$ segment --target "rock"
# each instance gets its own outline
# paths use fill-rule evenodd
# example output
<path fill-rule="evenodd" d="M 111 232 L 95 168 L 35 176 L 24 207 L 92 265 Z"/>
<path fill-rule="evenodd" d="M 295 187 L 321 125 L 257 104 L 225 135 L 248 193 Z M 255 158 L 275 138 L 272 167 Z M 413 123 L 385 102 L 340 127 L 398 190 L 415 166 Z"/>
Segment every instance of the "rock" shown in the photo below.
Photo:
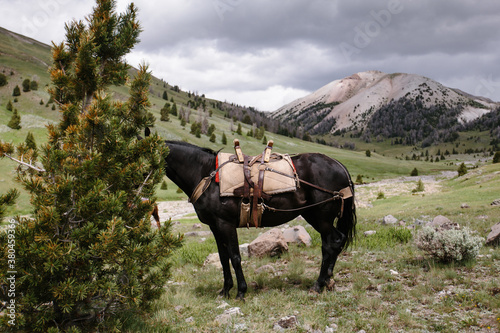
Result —
<path fill-rule="evenodd" d="M 264 265 L 262 266 L 261 266 L 255 270 L 255 273 L 259 274 L 260 273 L 266 272 L 271 273 L 275 273 L 275 271 L 276 271 L 274 267 L 270 265 Z"/>
<path fill-rule="evenodd" d="M 247 327 L 248 328 L 246 324 L 244 323 L 240 323 L 242 324 L 235 324 L 233 328 L 234 333 L 235 332 L 242 331 L 247 331 Z"/>
<path fill-rule="evenodd" d="M 443 230 L 460 229 L 459 223 L 455 223 L 451 221 L 446 217 L 441 215 L 439 215 L 434 218 L 432 222 L 427 223 L 426 226 L 430 226 L 435 228 L 438 230 Z"/>
<path fill-rule="evenodd" d="M 491 227 L 491 232 L 488 234 L 486 242 L 487 245 L 496 245 L 500 244 L 500 222 L 498 223 L 497 223 Z"/>
<path fill-rule="evenodd" d="M 194 232 L 190 232 L 184 233 L 185 238 L 186 237 L 202 237 L 212 235 L 212 232 L 210 231 L 192 231 Z"/>
<path fill-rule="evenodd" d="M 199 229 L 203 226 L 199 223 L 195 223 L 192 227 L 192 229 Z"/>
<path fill-rule="evenodd" d="M 194 322 L 194 317 L 190 316 L 192 317 L 190 317 L 186 319 L 185 320 L 186 323 L 189 323 Z"/>
<path fill-rule="evenodd" d="M 439 227 L 444 224 L 451 223 L 451 222 L 447 217 L 440 215 L 439 215 L 435 217 L 432 222 L 427 223 L 427 226 L 438 227 Z"/>
<path fill-rule="evenodd" d="M 242 310 L 238 307 L 234 307 L 224 311 L 224 313 L 216 317 L 215 320 L 217 322 L 220 324 L 228 324 L 230 321 L 231 323 L 231 318 L 235 316 L 241 316 L 244 314 L 240 311 Z"/>
<path fill-rule="evenodd" d="M 370 231 L 365 231 L 364 234 L 366 236 L 370 236 L 376 234 L 376 231 L 374 230 L 368 230 Z"/>
<path fill-rule="evenodd" d="M 288 251 L 288 246 L 286 242 L 280 229 L 275 228 L 266 232 L 258 237 L 248 245 L 249 256 L 254 257 L 262 257 L 267 255 L 272 256 L 278 255 L 284 252 Z"/>
<path fill-rule="evenodd" d="M 382 223 L 384 225 L 392 225 L 397 223 L 399 221 L 395 217 L 391 215 L 388 215 L 383 218 Z"/>
<path fill-rule="evenodd" d="M 244 244 L 239 245 L 240 253 L 241 257 L 247 257 L 249 256 L 249 252 L 248 248 L 249 244 L 248 243 L 244 243 Z"/>
<path fill-rule="evenodd" d="M 303 226 L 295 226 L 295 227 L 287 229 L 283 232 L 283 234 L 284 238 L 287 243 L 297 243 L 295 244 L 310 246 L 312 242 L 312 238 L 311 237 L 308 233 Z"/>
<path fill-rule="evenodd" d="M 399 275 L 399 273 L 397 271 L 390 269 L 390 274 L 393 275 Z"/>
<path fill-rule="evenodd" d="M 335 324 L 331 324 L 331 326 L 326 326 L 325 331 L 325 333 L 332 333 L 336 331 L 337 331 L 338 327 L 339 326 Z"/>
<path fill-rule="evenodd" d="M 461 206 L 462 209 L 466 209 L 471 207 L 466 203 L 462 203 Z"/>
<path fill-rule="evenodd" d="M 497 199 L 495 200 L 490 204 L 493 206 L 500 206 L 500 199 Z"/>
<path fill-rule="evenodd" d="M 278 331 L 280 328 L 283 329 L 295 328 L 297 326 L 298 320 L 297 322 L 297 317 L 293 315 L 294 316 L 287 316 L 282 318 L 276 323 L 275 323 L 274 327 L 275 331 L 277 327 Z"/>
<path fill-rule="evenodd" d="M 216 308 L 219 309 L 224 309 L 230 305 L 226 302 L 224 301 L 220 302 L 222 303 Z"/>
<path fill-rule="evenodd" d="M 222 267 L 222 265 L 220 261 L 219 254 L 217 253 L 212 253 L 210 254 L 209 254 L 204 262 L 203 266 L 211 265 L 221 269 Z"/>

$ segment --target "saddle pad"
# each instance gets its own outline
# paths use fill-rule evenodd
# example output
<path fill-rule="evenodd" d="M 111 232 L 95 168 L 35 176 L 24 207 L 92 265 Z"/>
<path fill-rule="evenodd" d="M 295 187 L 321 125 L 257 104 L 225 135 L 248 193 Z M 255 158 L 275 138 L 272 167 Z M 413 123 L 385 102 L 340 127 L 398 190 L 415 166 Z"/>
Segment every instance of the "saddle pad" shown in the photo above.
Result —
<path fill-rule="evenodd" d="M 289 155 L 285 155 L 273 153 L 267 166 L 288 176 L 283 175 L 272 171 L 265 171 L 264 178 L 264 185 L 263 192 L 269 195 L 295 191 L 297 186 L 295 169 L 292 161 Z M 243 186 L 244 182 L 243 164 L 236 162 L 231 162 L 226 164 L 218 171 L 220 190 L 220 196 L 235 196 L 234 190 Z M 259 168 L 260 162 L 256 162 L 251 167 L 251 178 L 255 185 L 258 183 Z M 223 153 L 219 153 L 217 157 L 218 161 L 218 165 L 221 165 L 235 154 Z"/>

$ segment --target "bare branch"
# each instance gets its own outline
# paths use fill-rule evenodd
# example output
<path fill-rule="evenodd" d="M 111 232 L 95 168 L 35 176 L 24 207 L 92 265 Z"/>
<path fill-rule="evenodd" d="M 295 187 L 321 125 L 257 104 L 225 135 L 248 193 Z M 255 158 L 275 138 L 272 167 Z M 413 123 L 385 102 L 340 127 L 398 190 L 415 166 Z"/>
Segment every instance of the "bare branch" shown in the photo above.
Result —
<path fill-rule="evenodd" d="M 20 164 L 28 167 L 36 171 L 41 172 L 46 172 L 46 170 L 42 168 L 37 167 L 29 163 L 26 163 L 11 156 L 11 155 L 4 153 L 4 157 L 5 156 L 10 159 Z"/>
<path fill-rule="evenodd" d="M 149 178 L 153 172 L 153 170 L 151 170 L 147 176 L 144 181 L 138 189 L 137 191 L 136 198 L 139 196 L 142 191 L 143 188 L 146 184 Z"/>

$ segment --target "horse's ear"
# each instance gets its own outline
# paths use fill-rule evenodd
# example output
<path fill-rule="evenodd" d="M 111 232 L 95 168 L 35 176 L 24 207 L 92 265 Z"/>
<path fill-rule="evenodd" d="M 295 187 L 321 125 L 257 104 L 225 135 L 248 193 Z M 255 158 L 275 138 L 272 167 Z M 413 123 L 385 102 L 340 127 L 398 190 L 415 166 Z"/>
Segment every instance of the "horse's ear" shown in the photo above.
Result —
<path fill-rule="evenodd" d="M 149 137 L 151 133 L 150 129 L 148 128 L 150 127 L 146 127 L 145 130 L 145 137 Z"/>

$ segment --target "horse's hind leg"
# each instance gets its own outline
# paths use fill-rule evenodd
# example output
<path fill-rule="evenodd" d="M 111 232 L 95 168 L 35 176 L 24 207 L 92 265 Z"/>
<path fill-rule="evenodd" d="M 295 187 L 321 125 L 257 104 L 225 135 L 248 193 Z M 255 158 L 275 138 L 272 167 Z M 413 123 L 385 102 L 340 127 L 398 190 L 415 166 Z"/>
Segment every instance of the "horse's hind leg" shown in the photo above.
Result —
<path fill-rule="evenodd" d="M 224 279 L 224 287 L 220 294 L 226 297 L 229 297 L 229 291 L 233 286 L 233 282 L 229 262 L 230 260 L 236 275 L 238 290 L 236 298 L 239 299 L 244 299 L 244 296 L 247 289 L 247 285 L 243 273 L 241 263 L 241 259 L 238 242 L 236 228 L 228 224 L 217 227 L 210 227 L 213 233 L 217 243 L 220 258 L 223 269 Z"/>
<path fill-rule="evenodd" d="M 324 287 L 328 285 L 333 274 L 333 270 L 335 266 L 338 256 L 341 252 L 346 241 L 346 236 L 335 228 L 330 222 L 324 222 L 314 226 L 317 231 L 320 232 L 322 240 L 322 262 L 319 276 L 316 282 L 312 288 L 312 291 L 321 292 Z"/>

